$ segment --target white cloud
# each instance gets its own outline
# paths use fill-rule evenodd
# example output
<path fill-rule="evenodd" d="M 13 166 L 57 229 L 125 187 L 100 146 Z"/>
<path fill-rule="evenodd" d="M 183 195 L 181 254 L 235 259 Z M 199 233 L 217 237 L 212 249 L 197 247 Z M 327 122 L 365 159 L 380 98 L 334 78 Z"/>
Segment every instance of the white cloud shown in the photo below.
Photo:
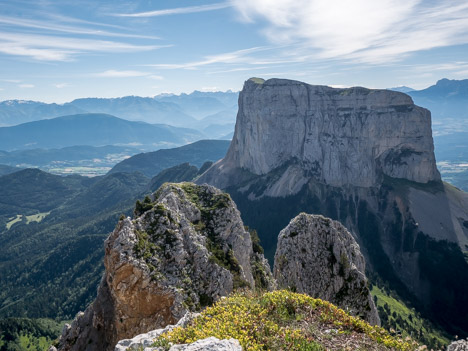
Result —
<path fill-rule="evenodd" d="M 58 83 L 53 85 L 55 86 L 55 87 L 59 89 L 66 88 L 66 87 L 70 87 L 70 84 L 68 83 Z"/>
<path fill-rule="evenodd" d="M 94 52 L 108 53 L 127 52 L 137 52 L 153 50 L 169 46 L 143 45 L 135 45 L 123 42 L 100 40 L 41 35 L 14 33 L 0 32 L 0 53 L 19 56 L 26 56 L 37 60 L 50 61 L 63 61 L 70 60 L 75 56 L 79 54 Z"/>
<path fill-rule="evenodd" d="M 98 36 L 117 37 L 137 38 L 154 39 L 159 39 L 159 37 L 151 36 L 139 35 L 117 32 L 112 32 L 99 29 L 92 29 L 81 27 L 65 25 L 58 23 L 53 23 L 49 20 L 35 20 L 16 18 L 17 17 L 0 16 L 0 24 L 13 25 L 19 27 L 32 28 L 66 33 L 88 35 Z"/>
<path fill-rule="evenodd" d="M 165 78 L 159 75 L 149 75 L 148 78 L 155 80 L 162 80 Z"/>
<path fill-rule="evenodd" d="M 333 58 L 347 58 L 361 62 L 380 63 L 398 60 L 403 56 L 413 52 L 452 45 L 468 43 L 468 3 L 463 0 L 436 2 L 425 0 L 355 0 L 351 1 L 333 0 L 233 0 L 232 2 L 245 21 L 254 21 L 258 18 L 265 19 L 270 23 L 264 30 L 265 35 L 274 43 L 303 43 L 303 47 L 316 58 L 328 59 Z"/>
<path fill-rule="evenodd" d="M 13 79 L 1 79 L 1 81 L 2 81 L 10 83 L 14 83 L 16 84 L 21 83 L 21 80 Z"/>
<path fill-rule="evenodd" d="M 176 8 L 159 10 L 145 12 L 124 14 L 114 14 L 114 16 L 125 17 L 153 17 L 170 15 L 181 14 L 186 14 L 202 12 L 218 10 L 227 8 L 232 6 L 231 4 L 226 2 L 227 3 L 220 3 L 205 5 L 185 7 Z"/>
<path fill-rule="evenodd" d="M 118 70 L 108 70 L 103 72 L 95 74 L 95 76 L 100 77 L 120 78 L 137 77 L 142 77 L 150 75 L 148 74 L 150 73 L 146 72 L 130 70 L 116 71 Z"/>
<path fill-rule="evenodd" d="M 253 67 L 240 67 L 224 70 L 215 71 L 209 72 L 207 73 L 214 74 L 227 73 L 236 72 L 249 71 L 267 69 L 272 67 L 264 66 L 255 66 Z"/>
<path fill-rule="evenodd" d="M 18 85 L 18 87 L 24 89 L 22 88 L 30 89 L 28 88 L 32 88 L 36 87 L 32 84 L 22 84 Z"/>
<path fill-rule="evenodd" d="M 247 63 L 251 64 L 253 60 L 247 55 L 254 52 L 266 50 L 266 47 L 254 47 L 252 48 L 244 49 L 231 52 L 214 55 L 206 56 L 204 60 L 185 63 L 175 64 L 158 64 L 146 65 L 148 66 L 157 68 L 162 69 L 196 69 L 201 66 L 203 66 L 220 63 L 225 63 L 229 64 L 238 63 Z"/>

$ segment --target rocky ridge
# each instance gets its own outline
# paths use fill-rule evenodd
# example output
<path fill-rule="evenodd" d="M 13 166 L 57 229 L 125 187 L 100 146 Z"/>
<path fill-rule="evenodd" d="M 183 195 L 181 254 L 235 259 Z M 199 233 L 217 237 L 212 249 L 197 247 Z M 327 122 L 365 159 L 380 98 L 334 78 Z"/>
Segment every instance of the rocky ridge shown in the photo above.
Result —
<path fill-rule="evenodd" d="M 272 289 L 275 284 L 266 261 L 260 253 L 254 251 L 250 234 L 245 230 L 236 206 L 228 195 L 209 185 L 198 186 L 191 183 L 165 184 L 151 197 L 136 203 L 135 219 L 122 218 L 114 231 L 105 242 L 105 272 L 95 301 L 84 313 L 80 313 L 71 325 L 65 327 L 59 342 L 58 350 L 112 350 L 118 341 L 154 329 L 176 323 L 188 311 L 197 309 L 231 293 L 234 288 L 244 287 Z"/>
<path fill-rule="evenodd" d="M 367 285 L 367 279 L 365 275 L 365 261 L 354 238 L 341 223 L 319 215 L 311 215 L 302 213 L 290 221 L 288 226 L 280 232 L 275 256 L 274 275 L 277 280 L 279 287 L 289 288 L 300 293 L 304 293 L 314 297 L 329 301 L 352 314 L 360 317 L 373 325 L 380 325 L 380 320 L 373 300 Z"/>

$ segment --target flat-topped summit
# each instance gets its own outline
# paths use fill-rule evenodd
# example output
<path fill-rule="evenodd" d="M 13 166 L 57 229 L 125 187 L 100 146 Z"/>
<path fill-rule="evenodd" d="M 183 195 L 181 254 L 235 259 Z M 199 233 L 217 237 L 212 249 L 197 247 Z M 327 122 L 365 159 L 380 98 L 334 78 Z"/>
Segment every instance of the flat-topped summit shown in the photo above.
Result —
<path fill-rule="evenodd" d="M 295 193 L 311 178 L 322 183 L 337 186 L 348 185 L 370 187 L 380 183 L 383 175 L 424 183 L 441 179 L 435 163 L 431 126 L 431 116 L 429 111 L 415 105 L 407 94 L 386 90 L 376 90 L 359 87 L 340 89 L 316 85 L 311 85 L 297 81 L 282 79 L 263 80 L 258 78 L 252 78 L 246 81 L 239 97 L 239 109 L 234 137 L 226 157 L 208 172 L 202 179 L 223 188 L 235 184 L 239 177 L 222 177 L 225 173 L 231 175 L 233 169 L 242 169 L 256 175 L 266 174 L 281 166 L 288 165 L 287 175 L 293 184 L 280 194 Z"/>

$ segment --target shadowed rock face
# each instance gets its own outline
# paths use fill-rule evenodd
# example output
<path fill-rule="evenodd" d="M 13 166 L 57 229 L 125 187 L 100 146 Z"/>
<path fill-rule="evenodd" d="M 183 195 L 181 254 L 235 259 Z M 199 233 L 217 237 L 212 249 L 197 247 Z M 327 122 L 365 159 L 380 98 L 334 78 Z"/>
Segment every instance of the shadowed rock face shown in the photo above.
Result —
<path fill-rule="evenodd" d="M 367 279 L 365 275 L 365 261 L 356 242 L 352 236 L 341 223 L 322 216 L 302 213 L 289 222 L 288 226 L 281 231 L 278 238 L 278 244 L 275 256 L 274 275 L 280 287 L 291 288 L 298 292 L 329 301 L 375 325 L 380 325 L 380 320 L 373 300 L 367 285 Z"/>
<path fill-rule="evenodd" d="M 268 264 L 261 254 L 254 252 L 250 235 L 245 229 L 236 206 L 228 195 L 211 186 L 198 186 L 191 183 L 171 184 L 166 183 L 149 199 L 137 205 L 134 221 L 129 218 L 120 220 L 115 230 L 105 242 L 105 273 L 95 301 L 84 313 L 80 313 L 71 325 L 64 329 L 59 345 L 58 350 L 113 350 L 117 341 L 177 322 L 189 310 L 195 310 L 231 293 L 235 287 L 254 287 L 259 285 L 270 290 L 275 285 Z"/>
<path fill-rule="evenodd" d="M 315 86 L 295 81 L 279 79 L 262 80 L 250 78 L 239 95 L 239 109 L 234 137 L 226 156 L 199 180 L 223 188 L 237 184 L 239 177 L 231 175 L 240 169 L 258 175 L 264 175 L 289 162 L 294 162 L 266 195 L 283 196 L 297 193 L 306 182 L 311 179 L 333 186 L 350 185 L 364 187 L 374 186 L 381 181 L 383 175 L 424 183 L 441 179 L 434 158 L 430 111 L 413 104 L 411 98 L 405 94 L 386 90 L 372 90 L 358 87 L 346 89 L 336 89 L 324 86 Z"/>

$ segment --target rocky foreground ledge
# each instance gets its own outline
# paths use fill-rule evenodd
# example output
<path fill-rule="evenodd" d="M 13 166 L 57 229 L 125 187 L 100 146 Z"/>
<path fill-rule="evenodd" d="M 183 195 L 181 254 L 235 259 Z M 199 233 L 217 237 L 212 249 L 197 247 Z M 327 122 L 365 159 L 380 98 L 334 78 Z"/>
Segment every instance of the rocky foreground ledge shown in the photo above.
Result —
<path fill-rule="evenodd" d="M 357 328 L 356 345 L 379 344 L 370 333 L 374 327 L 323 300 L 330 300 L 372 324 L 379 324 L 378 316 L 368 290 L 363 258 L 358 246 L 349 232 L 340 224 L 322 216 L 300 214 L 281 232 L 275 265 L 275 274 L 281 286 L 303 292 L 317 298 L 281 291 L 269 295 L 264 292 L 275 290 L 277 285 L 254 232 L 247 231 L 230 196 L 211 186 L 188 183 L 166 183 L 150 197 L 136 204 L 133 219 L 122 217 L 114 231 L 105 242 L 105 272 L 95 301 L 69 325 L 65 327 L 57 346 L 58 350 L 82 351 L 142 349 L 153 350 L 238 350 L 249 345 L 242 333 L 251 333 L 258 345 L 290 342 L 289 337 L 299 338 L 301 343 L 308 343 L 307 330 L 291 329 L 290 322 L 304 320 L 305 325 L 317 323 L 319 331 L 316 337 L 325 339 L 329 329 L 337 331 L 344 322 L 348 333 Z M 330 313 L 330 319 L 325 326 L 318 321 Z M 161 336 L 164 349 L 153 342 Z M 388 335 L 381 329 L 375 329 L 376 335 Z M 203 310 L 200 316 L 191 313 Z M 255 331 L 262 328 L 263 336 Z M 212 319 L 218 314 L 219 320 Z"/>
<path fill-rule="evenodd" d="M 134 350 L 154 351 L 199 350 L 228 351 L 289 350 L 287 351 L 364 350 L 382 351 L 386 350 L 421 351 L 425 349 L 412 340 L 394 337 L 378 326 L 372 326 L 361 319 L 353 317 L 326 301 L 290 291 L 281 290 L 272 292 L 258 293 L 246 292 L 234 294 L 227 298 L 222 299 L 202 312 L 192 320 L 184 325 L 172 326 L 119 342 L 115 351 Z"/>

